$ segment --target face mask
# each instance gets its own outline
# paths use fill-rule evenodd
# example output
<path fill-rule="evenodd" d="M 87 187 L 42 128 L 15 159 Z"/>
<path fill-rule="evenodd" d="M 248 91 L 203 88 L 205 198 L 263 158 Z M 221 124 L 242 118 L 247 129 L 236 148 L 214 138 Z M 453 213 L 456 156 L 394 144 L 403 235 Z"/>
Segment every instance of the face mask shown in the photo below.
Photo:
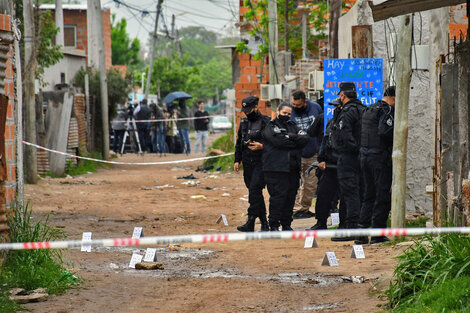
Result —
<path fill-rule="evenodd" d="M 293 108 L 295 112 L 299 114 L 305 111 L 306 110 L 306 106 L 299 108 L 295 107 Z"/>
<path fill-rule="evenodd" d="M 254 111 L 248 114 L 246 114 L 247 119 L 251 121 L 256 120 L 256 119 L 258 115 L 256 111 Z"/>
<path fill-rule="evenodd" d="M 278 118 L 278 120 L 282 122 L 283 123 L 285 123 L 290 120 L 290 116 L 286 115 L 279 115 Z"/>

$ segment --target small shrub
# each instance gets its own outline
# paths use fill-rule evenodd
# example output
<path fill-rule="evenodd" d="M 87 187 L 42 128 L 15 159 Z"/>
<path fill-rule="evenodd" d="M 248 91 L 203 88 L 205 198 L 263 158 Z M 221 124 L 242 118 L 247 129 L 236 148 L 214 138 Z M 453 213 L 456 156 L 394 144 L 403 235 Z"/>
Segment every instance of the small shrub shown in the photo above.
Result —
<path fill-rule="evenodd" d="M 111 164 L 99 162 L 88 160 L 80 159 L 78 164 L 73 163 L 69 160 L 66 167 L 66 174 L 73 176 L 78 175 L 85 174 L 89 172 L 95 172 L 101 167 L 111 167 Z M 80 153 L 81 156 L 98 159 L 102 159 L 101 153 Z"/>
<path fill-rule="evenodd" d="M 234 142 L 233 130 L 229 130 L 226 135 L 220 137 L 216 140 L 214 142 L 208 149 L 209 152 L 212 149 L 216 149 L 221 150 L 227 153 L 235 151 Z M 208 166 L 212 165 L 214 168 L 214 170 L 220 167 L 220 170 L 224 171 L 225 170 L 229 170 L 233 168 L 234 159 L 234 155 L 230 155 L 228 156 L 209 159 L 204 161 L 204 166 Z"/>

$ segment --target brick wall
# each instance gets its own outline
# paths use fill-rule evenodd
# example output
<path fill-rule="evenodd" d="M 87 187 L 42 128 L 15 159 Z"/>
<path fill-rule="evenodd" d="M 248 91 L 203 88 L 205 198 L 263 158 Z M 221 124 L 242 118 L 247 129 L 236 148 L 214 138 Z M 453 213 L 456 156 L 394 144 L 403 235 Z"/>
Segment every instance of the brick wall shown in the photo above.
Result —
<path fill-rule="evenodd" d="M 235 84 L 236 108 L 241 109 L 242 99 L 249 96 L 253 96 L 260 97 L 260 84 L 267 84 L 269 80 L 268 66 L 265 64 L 261 72 L 261 61 L 254 60 L 249 54 L 243 53 L 237 55 L 240 66 L 240 81 Z M 259 108 L 262 113 L 270 116 L 271 109 L 268 102 L 264 101 L 259 101 Z M 236 115 L 237 119 L 237 126 L 240 121 L 245 115 L 241 112 L 237 111 Z M 261 77 L 261 82 L 258 81 Z"/>
<path fill-rule="evenodd" d="M 68 25 L 72 25 L 76 27 L 76 49 L 84 50 L 86 54 L 88 54 L 87 43 L 87 27 L 86 25 L 87 21 L 86 10 L 70 9 L 63 9 L 64 22 L 64 26 Z M 111 52 L 111 32 L 110 11 L 109 7 L 102 10 L 103 32 L 104 37 L 105 55 L 105 62 L 107 70 L 112 65 Z"/>
<path fill-rule="evenodd" d="M 11 205 L 15 197 L 16 191 L 16 161 L 15 138 L 14 106 L 15 94 L 15 90 L 13 64 L 13 45 L 0 45 L 2 56 L 1 62 L 3 75 L 0 75 L 0 79 L 3 80 L 2 84 L 4 87 L 4 95 L 0 95 L 0 152 L 2 157 L 0 160 L 0 236 L 2 236 L 7 229 L 6 224 L 6 216 L 7 210 Z M 12 28 L 9 16 L 0 14 L 0 31 L 9 32 L 4 35 L 11 35 Z"/>

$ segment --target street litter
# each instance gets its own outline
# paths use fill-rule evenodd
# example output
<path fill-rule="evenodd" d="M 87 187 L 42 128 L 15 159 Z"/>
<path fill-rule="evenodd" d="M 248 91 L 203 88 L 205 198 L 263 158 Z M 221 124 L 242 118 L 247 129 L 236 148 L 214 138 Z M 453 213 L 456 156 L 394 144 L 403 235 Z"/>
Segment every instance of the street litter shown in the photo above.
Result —
<path fill-rule="evenodd" d="M 141 262 L 135 264 L 135 269 L 140 270 L 156 270 L 154 269 L 162 270 L 164 269 L 164 265 L 162 263 L 154 262 Z"/>
<path fill-rule="evenodd" d="M 200 181 L 197 181 L 189 180 L 181 183 L 184 185 L 187 185 L 191 187 L 194 186 L 196 186 L 200 184 Z"/>
<path fill-rule="evenodd" d="M 354 275 L 352 276 L 342 276 L 341 278 L 345 281 L 347 281 L 358 284 L 363 283 L 367 280 L 362 276 Z"/>
<path fill-rule="evenodd" d="M 190 197 L 193 199 L 205 199 L 207 198 L 203 195 L 194 195 Z"/>
<path fill-rule="evenodd" d="M 244 201 L 248 201 L 248 199 L 243 197 L 240 197 L 239 199 Z"/>
<path fill-rule="evenodd" d="M 141 187 L 142 190 L 148 190 L 159 189 L 174 188 L 174 186 L 172 185 L 167 184 L 158 186 L 145 187 Z"/>
<path fill-rule="evenodd" d="M 201 172 L 210 170 L 214 168 L 213 165 L 208 165 L 210 166 L 198 167 L 196 170 L 196 172 Z"/>
<path fill-rule="evenodd" d="M 228 193 L 224 193 L 220 196 L 225 197 L 230 197 L 230 194 Z"/>
<path fill-rule="evenodd" d="M 210 175 L 206 178 L 212 179 L 216 179 L 219 177 L 216 175 Z"/>
<path fill-rule="evenodd" d="M 197 177 L 196 177 L 192 174 L 184 176 L 180 177 L 177 177 L 177 179 L 197 179 Z"/>
<path fill-rule="evenodd" d="M 186 170 L 184 168 L 180 168 L 175 166 L 176 167 L 171 168 L 171 171 L 179 171 Z"/>

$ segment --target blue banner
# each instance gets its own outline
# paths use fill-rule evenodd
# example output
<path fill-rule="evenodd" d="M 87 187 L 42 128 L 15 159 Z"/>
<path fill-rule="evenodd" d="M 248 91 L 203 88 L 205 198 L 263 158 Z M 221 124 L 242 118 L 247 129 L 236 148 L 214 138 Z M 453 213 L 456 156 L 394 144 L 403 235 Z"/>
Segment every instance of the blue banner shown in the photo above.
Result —
<path fill-rule="evenodd" d="M 325 127 L 328 120 L 333 119 L 333 114 L 334 106 L 328 104 L 338 97 L 339 87 L 341 82 L 352 82 L 356 84 L 358 98 L 364 105 L 368 106 L 382 99 L 383 79 L 383 60 L 378 58 L 367 58 L 363 59 L 324 59 L 324 97 Z"/>

